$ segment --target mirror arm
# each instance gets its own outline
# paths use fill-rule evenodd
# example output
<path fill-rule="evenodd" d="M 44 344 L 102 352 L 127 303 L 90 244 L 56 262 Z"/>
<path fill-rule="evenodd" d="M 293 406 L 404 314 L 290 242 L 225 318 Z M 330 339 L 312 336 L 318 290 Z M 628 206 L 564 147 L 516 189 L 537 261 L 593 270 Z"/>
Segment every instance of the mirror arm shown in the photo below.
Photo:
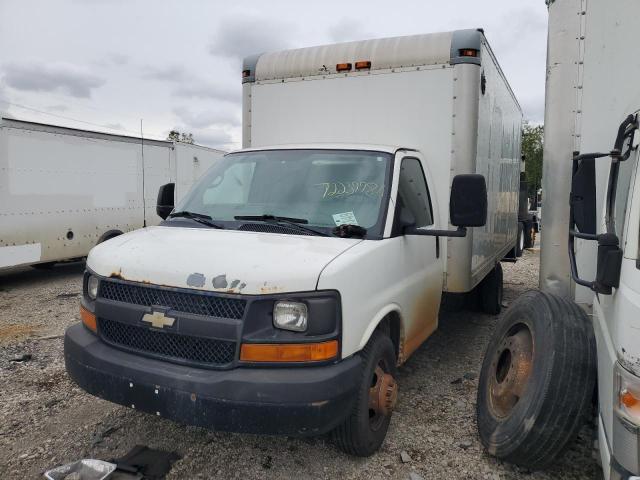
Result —
<path fill-rule="evenodd" d="M 414 235 L 444 237 L 465 237 L 467 233 L 467 229 L 464 227 L 459 227 L 455 230 L 446 230 L 424 229 L 420 229 L 415 227 L 411 227 L 405 229 L 404 233 L 408 235 Z"/>
<path fill-rule="evenodd" d="M 591 240 L 593 241 L 598 240 L 598 235 L 594 234 L 589 234 L 581 233 L 577 231 L 574 229 L 570 229 L 570 235 L 571 235 L 576 238 L 587 240 Z"/>
<path fill-rule="evenodd" d="M 568 245 L 571 273 L 572 278 L 576 284 L 586 287 L 595 292 L 595 282 L 591 282 L 583 280 L 579 276 L 576 260 L 575 249 L 575 239 L 576 237 L 573 233 L 573 229 L 571 229 L 569 234 L 569 238 Z M 595 235 L 592 237 L 596 237 Z"/>

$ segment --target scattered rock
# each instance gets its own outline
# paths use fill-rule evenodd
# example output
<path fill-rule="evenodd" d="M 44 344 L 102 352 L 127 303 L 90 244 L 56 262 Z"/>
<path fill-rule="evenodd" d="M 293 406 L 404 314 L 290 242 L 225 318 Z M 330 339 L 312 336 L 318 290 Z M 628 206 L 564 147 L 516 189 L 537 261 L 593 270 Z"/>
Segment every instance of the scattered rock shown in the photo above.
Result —
<path fill-rule="evenodd" d="M 459 443 L 459 447 L 465 450 L 471 447 L 473 444 L 471 441 L 467 440 L 466 440 Z"/>
<path fill-rule="evenodd" d="M 464 374 L 463 377 L 468 380 L 473 380 L 477 378 L 477 374 L 473 372 L 468 372 Z"/>
<path fill-rule="evenodd" d="M 411 457 L 406 451 L 402 451 L 400 455 L 403 463 L 407 463 L 411 462 L 412 458 Z"/>
<path fill-rule="evenodd" d="M 56 295 L 56 298 L 73 298 L 78 296 L 80 294 L 77 292 L 73 293 L 63 293 Z"/>
<path fill-rule="evenodd" d="M 462 383 L 462 377 L 459 377 L 450 382 L 452 384 L 458 384 Z"/>
<path fill-rule="evenodd" d="M 24 353 L 11 359 L 12 360 L 9 361 L 18 363 L 25 362 L 32 360 L 32 354 L 28 353 Z"/>
<path fill-rule="evenodd" d="M 410 472 L 409 475 L 409 480 L 424 480 L 424 478 L 422 476 L 415 472 Z"/>

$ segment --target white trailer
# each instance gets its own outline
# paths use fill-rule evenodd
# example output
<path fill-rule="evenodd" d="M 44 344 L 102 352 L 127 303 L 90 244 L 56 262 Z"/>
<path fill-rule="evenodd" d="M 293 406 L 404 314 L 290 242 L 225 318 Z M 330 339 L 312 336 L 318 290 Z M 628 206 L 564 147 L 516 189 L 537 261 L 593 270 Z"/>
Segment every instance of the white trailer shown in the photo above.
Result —
<path fill-rule="evenodd" d="M 544 222 L 541 251 L 540 293 L 530 292 L 514 304 L 500 324 L 487 350 L 478 395 L 478 422 L 481 438 L 490 453 L 530 468 L 542 468 L 555 460 L 577 433 L 591 410 L 597 384 L 598 443 L 605 479 L 637 479 L 640 474 L 640 255 L 640 170 L 638 166 L 640 91 L 640 63 L 628 57 L 637 40 L 640 3 L 634 0 L 548 0 L 549 18 L 543 178 Z"/>
<path fill-rule="evenodd" d="M 171 194 L 158 209 L 168 219 L 159 226 L 130 233 L 94 248 L 88 257 L 81 311 L 83 322 L 68 329 L 65 338 L 66 367 L 71 377 L 88 392 L 119 403 L 187 423 L 235 431 L 312 436 L 334 430 L 338 445 L 348 453 L 365 456 L 374 453 L 384 441 L 397 396 L 397 368 L 436 330 L 442 294 L 479 292 L 485 311 L 495 313 L 501 308 L 502 276 L 500 261 L 516 248 L 520 167 L 521 110 L 480 29 L 323 46 L 259 55 L 245 60 L 243 71 L 243 150 L 229 154 L 211 168 L 174 209 Z"/>
<path fill-rule="evenodd" d="M 176 182 L 175 195 L 179 200 L 205 170 L 223 156 L 224 152 L 206 147 L 80 130 L 1 117 L 0 122 L 0 270 L 23 265 L 46 266 L 56 262 L 86 256 L 93 246 L 115 236 L 144 226 L 157 225 L 161 220 L 156 213 L 156 195 L 161 184 Z"/>

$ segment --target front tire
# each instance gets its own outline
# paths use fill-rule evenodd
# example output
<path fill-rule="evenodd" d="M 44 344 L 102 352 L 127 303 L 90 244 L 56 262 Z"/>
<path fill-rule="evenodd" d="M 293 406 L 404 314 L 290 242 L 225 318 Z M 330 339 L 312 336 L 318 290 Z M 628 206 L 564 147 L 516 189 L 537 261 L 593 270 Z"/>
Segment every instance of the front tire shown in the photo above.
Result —
<path fill-rule="evenodd" d="M 555 461 L 576 436 L 590 413 L 596 378 L 596 344 L 591 323 L 586 314 L 574 302 L 538 291 L 528 291 L 515 301 L 498 325 L 485 354 L 480 377 L 477 399 L 477 422 L 480 438 L 488 453 L 506 461 L 531 469 L 542 469 Z"/>
<path fill-rule="evenodd" d="M 397 384 L 395 379 L 397 375 L 395 351 L 393 344 L 388 336 L 376 330 L 361 353 L 363 364 L 361 381 L 355 406 L 343 424 L 337 427 L 333 433 L 334 441 L 339 448 L 346 453 L 357 456 L 366 457 L 371 455 L 379 449 L 385 439 L 397 397 Z"/>

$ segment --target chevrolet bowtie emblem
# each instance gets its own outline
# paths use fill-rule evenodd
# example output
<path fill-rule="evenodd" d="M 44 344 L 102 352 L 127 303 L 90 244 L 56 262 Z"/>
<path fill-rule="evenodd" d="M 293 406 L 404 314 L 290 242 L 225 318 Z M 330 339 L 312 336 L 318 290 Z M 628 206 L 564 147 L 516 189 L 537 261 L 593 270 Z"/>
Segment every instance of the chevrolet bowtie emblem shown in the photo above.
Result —
<path fill-rule="evenodd" d="M 150 323 L 152 327 L 159 328 L 164 328 L 165 326 L 170 327 L 174 325 L 175 319 L 171 317 L 167 316 L 162 312 L 157 312 L 147 313 L 142 317 L 142 321 Z"/>

